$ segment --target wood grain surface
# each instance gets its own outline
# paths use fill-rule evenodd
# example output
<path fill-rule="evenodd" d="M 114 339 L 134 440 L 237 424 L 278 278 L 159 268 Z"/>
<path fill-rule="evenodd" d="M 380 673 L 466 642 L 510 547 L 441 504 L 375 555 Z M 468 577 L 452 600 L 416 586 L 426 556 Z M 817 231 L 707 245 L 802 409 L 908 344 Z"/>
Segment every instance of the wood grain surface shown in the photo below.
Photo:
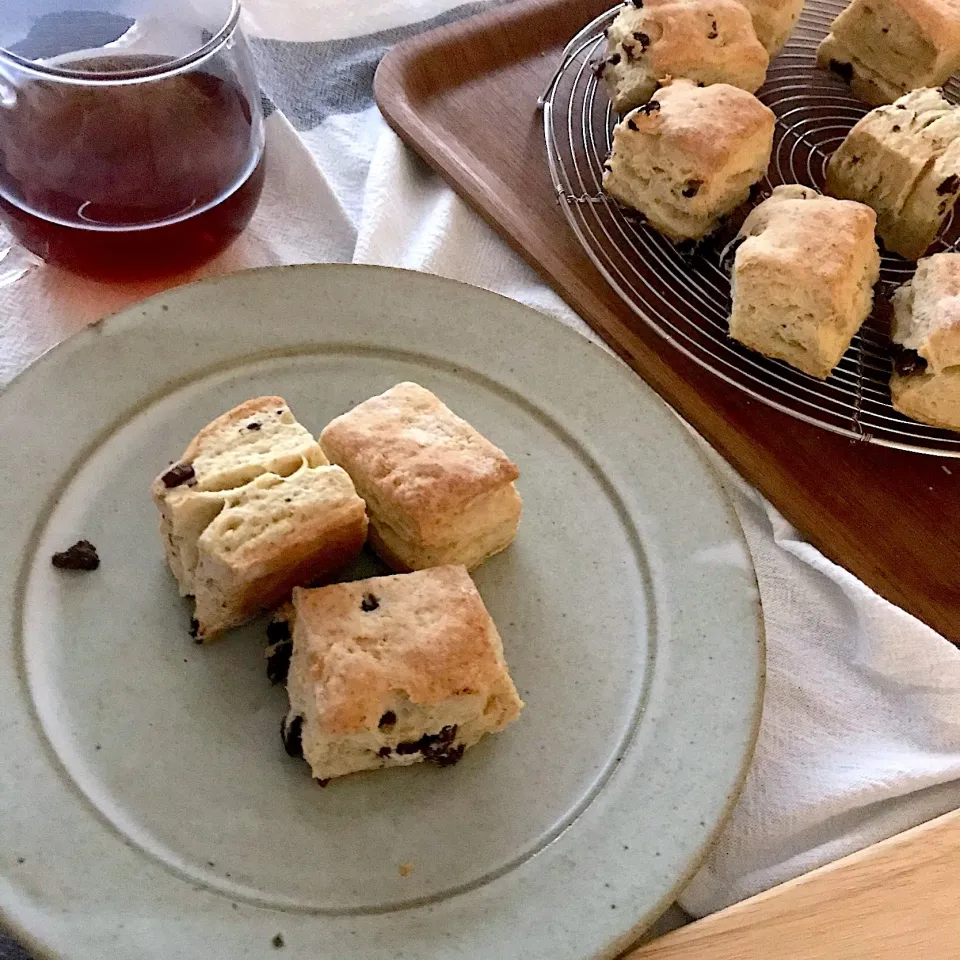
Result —
<path fill-rule="evenodd" d="M 682 928 L 630 953 L 625 960 L 957 960 L 960 956 L 960 885 L 956 882 L 960 860 L 960 811 L 956 811 Z"/>
<path fill-rule="evenodd" d="M 521 0 L 423 35 L 393 48 L 381 65 L 376 78 L 377 101 L 394 130 L 455 188 L 667 402 L 700 431 L 744 477 L 757 486 L 816 546 L 895 604 L 902 606 L 957 643 L 960 639 L 960 580 L 952 573 L 960 567 L 960 461 L 888 450 L 831 435 L 756 402 L 683 356 L 623 304 L 583 253 L 561 213 L 546 166 L 541 117 L 535 104 L 559 63 L 563 46 L 582 26 L 609 6 L 609 0 Z"/>

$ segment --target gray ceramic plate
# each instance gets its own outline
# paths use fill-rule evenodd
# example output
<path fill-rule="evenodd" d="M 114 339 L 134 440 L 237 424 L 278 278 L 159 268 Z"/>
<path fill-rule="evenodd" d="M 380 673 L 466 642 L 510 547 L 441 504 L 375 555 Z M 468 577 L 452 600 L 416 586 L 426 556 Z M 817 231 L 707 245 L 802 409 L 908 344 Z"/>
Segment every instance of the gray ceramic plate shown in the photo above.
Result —
<path fill-rule="evenodd" d="M 762 626 L 753 571 L 737 521 L 714 477 L 674 416 L 633 374 L 560 324 L 496 295 L 434 277 L 382 268 L 327 265 L 253 271 L 168 292 L 80 334 L 39 361 L 0 396 L 0 770 L 0 918 L 37 951 L 71 960 L 230 960 L 278 956 L 272 938 L 282 934 L 285 956 L 322 960 L 584 958 L 615 953 L 661 912 L 702 858 L 740 787 L 758 727 L 763 669 Z M 405 378 L 422 382 L 512 455 L 521 467 L 525 514 L 516 544 L 476 572 L 477 583 L 503 635 L 509 664 L 527 706 L 518 724 L 475 748 L 455 768 L 416 767 L 343 779 L 322 790 L 281 749 L 278 731 L 286 694 L 265 681 L 262 623 L 200 650 L 187 637 L 188 613 L 161 561 L 148 483 L 206 421 L 249 396 L 280 393 L 314 432 L 357 402 Z M 90 575 L 56 571 L 49 557 L 81 536 L 98 546 L 103 566 Z"/>

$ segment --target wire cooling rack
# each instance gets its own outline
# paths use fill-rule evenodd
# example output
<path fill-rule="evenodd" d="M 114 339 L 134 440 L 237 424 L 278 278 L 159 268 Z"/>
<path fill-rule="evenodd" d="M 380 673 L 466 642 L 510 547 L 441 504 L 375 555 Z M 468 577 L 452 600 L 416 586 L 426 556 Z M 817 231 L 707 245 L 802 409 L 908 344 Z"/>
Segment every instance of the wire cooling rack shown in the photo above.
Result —
<path fill-rule="evenodd" d="M 960 436 L 912 421 L 892 409 L 888 384 L 891 368 L 888 297 L 913 274 L 914 264 L 893 254 L 884 254 L 874 311 L 829 379 L 824 382 L 742 347 L 727 334 L 730 309 L 729 258 L 723 254 L 743 218 L 732 218 L 719 233 L 688 252 L 676 247 L 601 191 L 602 165 L 610 151 L 613 128 L 618 119 L 591 67 L 604 51 L 603 31 L 622 8 L 616 7 L 587 25 L 568 45 L 561 65 L 542 100 L 548 163 L 562 209 L 589 257 L 626 303 L 666 339 L 704 367 L 755 398 L 804 421 L 852 438 L 913 451 L 960 457 Z M 823 189 L 827 161 L 855 122 L 869 110 L 838 77 L 816 67 L 816 47 L 845 5 L 844 0 L 809 0 L 785 50 L 772 63 L 758 97 L 777 114 L 772 163 L 753 202 L 759 202 L 781 183 L 799 183 Z M 960 225 L 952 216 L 933 251 L 957 249 Z M 960 89 L 952 80 L 944 90 L 949 100 L 960 102 Z"/>

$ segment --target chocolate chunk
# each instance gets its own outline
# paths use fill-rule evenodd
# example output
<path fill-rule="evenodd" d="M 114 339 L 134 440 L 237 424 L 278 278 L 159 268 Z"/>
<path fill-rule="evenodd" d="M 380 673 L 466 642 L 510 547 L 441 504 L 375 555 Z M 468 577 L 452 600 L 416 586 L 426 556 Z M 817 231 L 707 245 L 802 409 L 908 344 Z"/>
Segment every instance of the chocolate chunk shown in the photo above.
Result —
<path fill-rule="evenodd" d="M 279 933 L 273 937 L 271 942 L 273 947 L 276 949 L 280 949 L 285 946 L 285 942 L 283 936 Z"/>
<path fill-rule="evenodd" d="M 894 363 L 894 368 L 897 374 L 901 376 L 908 376 L 914 374 L 923 373 L 927 367 L 927 361 L 919 355 L 916 351 L 907 349 L 897 345 L 893 345 Z"/>
<path fill-rule="evenodd" d="M 397 721 L 396 713 L 392 711 L 387 711 L 381 717 L 378 724 L 379 728 L 395 725 Z"/>
<path fill-rule="evenodd" d="M 281 735 L 284 747 L 287 754 L 292 757 L 299 758 L 303 758 L 302 743 L 302 736 L 303 716 L 295 716 L 288 725 L 285 717 L 281 726 Z"/>
<path fill-rule="evenodd" d="M 633 38 L 641 44 L 641 52 L 644 52 L 649 46 L 651 42 L 650 36 L 641 31 L 633 32 Z"/>
<path fill-rule="evenodd" d="M 267 658 L 267 677 L 273 685 L 286 682 L 289 673 L 292 651 L 292 641 L 287 640 L 273 645 Z"/>
<path fill-rule="evenodd" d="M 937 194 L 943 196 L 956 193 L 960 184 L 960 177 L 954 174 L 949 176 L 941 183 L 937 189 Z"/>
<path fill-rule="evenodd" d="M 378 751 L 378 756 L 382 758 L 386 758 L 390 756 L 392 752 L 391 748 L 388 746 L 382 746 Z"/>
<path fill-rule="evenodd" d="M 262 426 L 261 422 L 252 422 L 247 424 L 247 429 L 250 431 L 257 431 L 261 430 Z"/>
<path fill-rule="evenodd" d="M 853 68 L 851 63 L 831 59 L 829 65 L 830 70 L 836 74 L 849 84 L 853 78 Z"/>
<path fill-rule="evenodd" d="M 379 608 L 379 600 L 373 593 L 367 593 L 362 597 L 361 610 L 365 612 L 372 612 Z"/>
<path fill-rule="evenodd" d="M 711 24 L 711 29 L 707 36 L 708 39 L 716 39 L 718 36 L 718 28 L 717 21 L 713 20 Z"/>
<path fill-rule="evenodd" d="M 637 111 L 649 116 L 661 109 L 661 104 L 655 100 L 651 100 L 639 107 Z"/>
<path fill-rule="evenodd" d="M 628 128 L 633 131 L 638 131 L 639 129 L 635 122 L 632 118 L 628 118 L 627 123 Z"/>
<path fill-rule="evenodd" d="M 686 198 L 691 198 L 697 195 L 704 181 L 692 179 L 687 181 L 682 191 L 682 195 Z"/>
<path fill-rule="evenodd" d="M 187 462 L 185 463 L 178 463 L 173 466 L 162 476 L 161 480 L 166 488 L 174 488 L 189 482 L 195 479 L 195 472 L 192 463 Z"/>
<path fill-rule="evenodd" d="M 80 540 L 65 551 L 54 553 L 51 559 L 52 564 L 59 569 L 82 571 L 90 571 L 95 570 L 101 565 L 96 549 L 93 544 L 86 540 Z"/>
<path fill-rule="evenodd" d="M 276 620 L 268 624 L 266 630 L 268 645 L 278 644 L 291 639 L 289 622 L 285 620 Z"/>

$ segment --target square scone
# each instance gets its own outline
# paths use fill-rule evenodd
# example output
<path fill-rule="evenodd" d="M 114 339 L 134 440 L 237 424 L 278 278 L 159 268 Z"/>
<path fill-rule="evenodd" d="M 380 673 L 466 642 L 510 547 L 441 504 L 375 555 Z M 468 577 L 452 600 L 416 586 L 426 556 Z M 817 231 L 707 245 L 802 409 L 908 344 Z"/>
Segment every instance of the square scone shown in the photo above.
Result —
<path fill-rule="evenodd" d="M 898 348 L 891 385 L 894 408 L 915 420 L 951 430 L 960 430 L 960 254 L 940 253 L 920 260 L 914 277 L 895 292 L 893 297 L 894 317 L 892 337 Z"/>
<path fill-rule="evenodd" d="M 751 15 L 757 37 L 768 53 L 771 60 L 780 52 L 788 40 L 803 9 L 805 0 L 740 0 Z"/>
<path fill-rule="evenodd" d="M 769 198 L 755 208 L 743 223 L 733 269 L 730 335 L 744 345 L 770 357 L 781 359 L 807 374 L 823 379 L 829 376 L 872 308 L 874 286 L 879 277 L 880 258 L 874 235 L 876 216 L 871 208 L 859 203 L 825 197 L 812 189 L 796 185 L 777 187 Z"/>
<path fill-rule="evenodd" d="M 406 382 L 362 403 L 330 423 L 321 434 L 321 444 L 330 461 L 346 469 L 367 505 L 370 519 L 370 542 L 382 559 L 398 572 L 459 563 L 472 570 L 489 557 L 505 549 L 515 538 L 523 505 L 514 483 L 520 472 L 506 454 L 448 408 L 432 393 L 418 384 Z"/>
<path fill-rule="evenodd" d="M 622 114 L 647 102 L 661 82 L 670 77 L 685 78 L 704 84 L 725 83 L 753 92 L 763 85 L 769 60 L 767 53 L 757 37 L 750 14 L 737 0 L 644 0 L 643 4 L 625 5 L 608 29 L 605 57 L 595 65 L 595 71 L 605 82 L 615 109 Z"/>
<path fill-rule="evenodd" d="M 297 589 L 293 595 L 293 648 L 288 677 L 290 711 L 283 725 L 284 744 L 291 756 L 300 753 L 308 761 L 314 777 L 322 781 L 363 770 L 406 765 L 426 761 L 445 766 L 455 763 L 486 734 L 498 732 L 517 718 L 523 706 L 506 666 L 501 638 L 464 566 L 443 566 L 413 573 L 374 578 L 311 590 Z"/>
<path fill-rule="evenodd" d="M 833 23 L 828 34 L 818 47 L 818 62 L 821 67 L 830 69 L 848 82 L 857 96 L 874 105 L 891 103 L 906 93 L 919 88 L 941 86 L 960 66 L 960 6 L 953 0 L 853 0 Z"/>
<path fill-rule="evenodd" d="M 195 598 L 193 633 L 198 641 L 208 640 L 287 599 L 293 587 L 322 579 L 352 560 L 362 548 L 367 534 L 366 508 L 345 471 L 329 464 L 315 439 L 296 420 L 282 397 L 262 397 L 242 404 L 213 421 L 190 442 L 181 458 L 153 482 L 151 494 L 160 512 L 160 528 L 167 564 L 177 581 L 181 595 Z"/>
<path fill-rule="evenodd" d="M 748 198 L 751 186 L 763 178 L 769 166 L 775 123 L 774 113 L 750 93 L 723 83 L 701 88 L 689 80 L 676 80 L 662 87 L 651 101 L 627 115 L 614 129 L 613 149 L 603 177 L 604 190 L 619 201 L 643 214 L 650 224 L 674 242 L 701 239 L 718 227 L 720 220 Z"/>

